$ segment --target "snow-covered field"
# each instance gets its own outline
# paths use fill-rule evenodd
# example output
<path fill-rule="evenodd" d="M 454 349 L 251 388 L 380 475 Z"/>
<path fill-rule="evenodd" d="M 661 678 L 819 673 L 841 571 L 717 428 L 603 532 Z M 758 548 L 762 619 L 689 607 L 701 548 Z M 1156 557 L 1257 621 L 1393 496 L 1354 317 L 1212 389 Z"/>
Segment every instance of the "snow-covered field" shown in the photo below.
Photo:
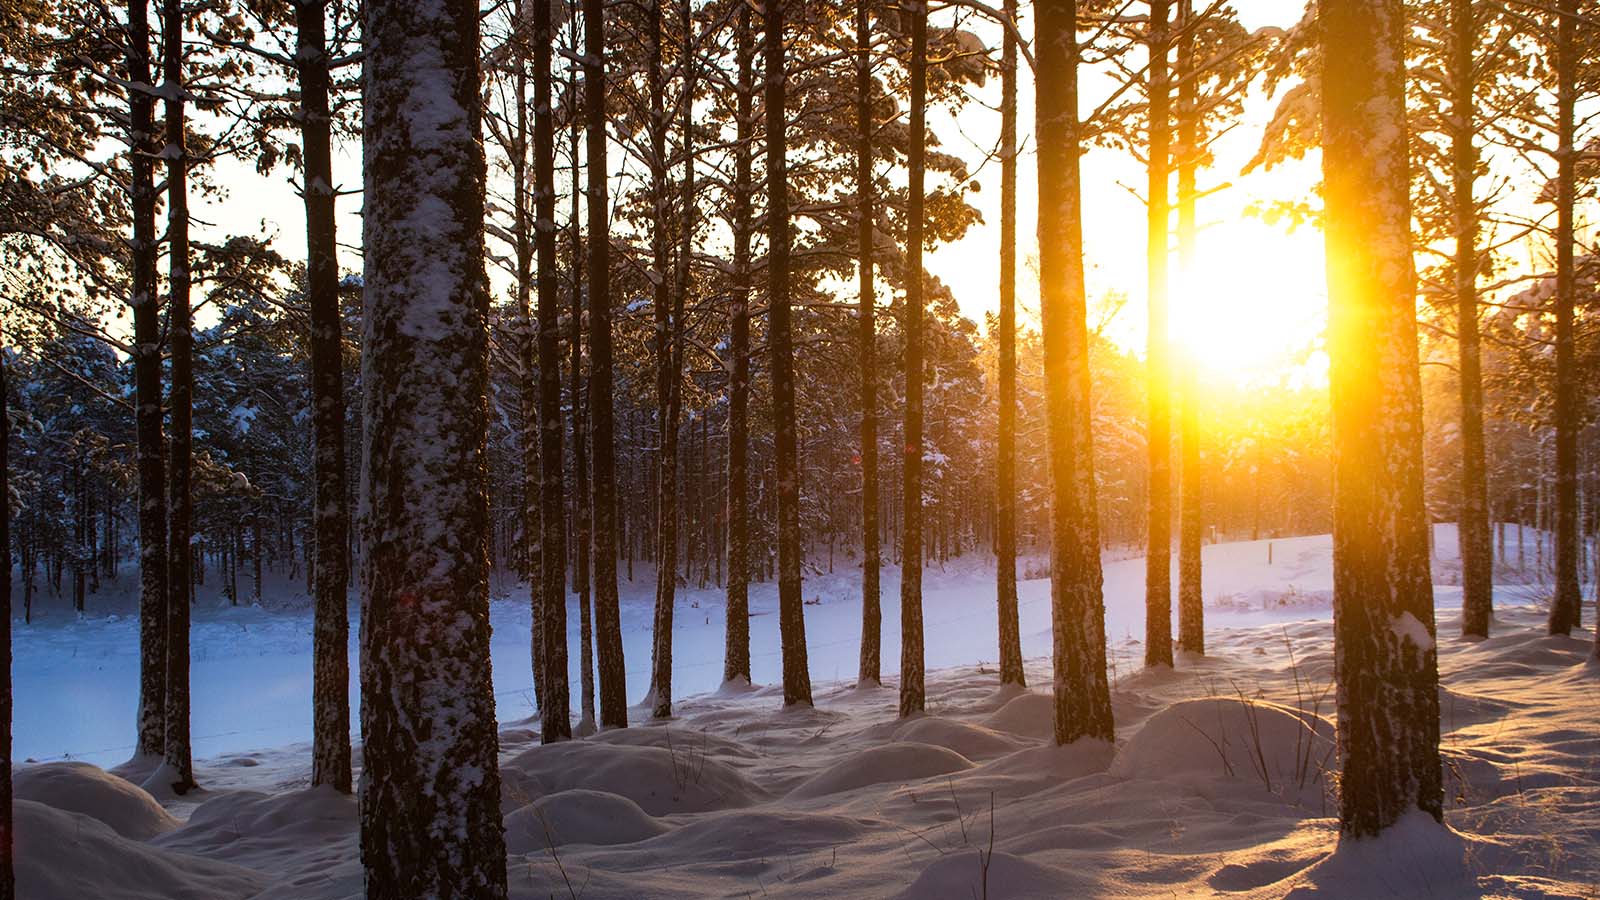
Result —
<path fill-rule="evenodd" d="M 993 670 L 995 631 L 990 561 L 972 558 L 928 575 L 929 715 L 896 720 L 897 580 L 885 581 L 885 690 L 853 686 L 860 611 L 852 572 L 808 579 L 806 614 L 818 708 L 784 711 L 776 688 L 720 694 L 722 611 L 717 590 L 685 592 L 677 618 L 677 719 L 543 749 L 528 726 L 527 611 L 521 588 L 493 607 L 511 888 L 516 898 L 817 896 L 930 898 L 1103 896 L 1600 897 L 1600 666 L 1585 661 L 1593 632 L 1547 638 L 1537 606 L 1502 606 L 1492 639 L 1470 645 L 1456 638 L 1457 588 L 1437 587 L 1449 833 L 1408 821 L 1383 840 L 1334 849 L 1329 539 L 1325 536 L 1272 541 L 1226 544 L 1206 547 L 1209 656 L 1160 673 L 1141 671 L 1143 560 L 1107 563 L 1106 602 L 1116 679 L 1117 745 L 1050 745 L 1047 581 L 1023 583 L 1021 611 L 1031 693 L 1000 691 Z M 195 627 L 195 728 L 202 793 L 163 807 L 128 782 L 75 762 L 19 767 L 19 870 L 23 898 L 354 898 L 361 892 L 353 800 L 309 789 L 309 622 L 304 613 L 244 609 L 203 612 Z M 128 757 L 137 679 L 135 623 L 128 619 L 46 623 L 17 630 L 17 757 L 75 757 L 113 765 Z M 642 697 L 648 662 L 648 573 L 640 570 L 623 610 L 631 696 Z M 754 595 L 755 681 L 777 680 L 774 592 L 763 585 Z M 1450 580 L 1454 531 L 1439 528 L 1439 580 Z"/>

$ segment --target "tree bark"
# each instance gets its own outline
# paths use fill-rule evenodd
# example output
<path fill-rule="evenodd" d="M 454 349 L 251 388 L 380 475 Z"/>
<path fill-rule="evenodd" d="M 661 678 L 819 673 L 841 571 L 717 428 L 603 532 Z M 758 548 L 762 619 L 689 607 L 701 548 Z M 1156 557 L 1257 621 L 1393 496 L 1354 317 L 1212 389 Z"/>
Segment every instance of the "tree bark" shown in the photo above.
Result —
<path fill-rule="evenodd" d="M 752 173 L 755 120 L 754 38 L 749 4 L 741 4 L 736 24 L 736 62 L 737 68 L 733 243 L 734 284 L 730 317 L 730 357 L 727 480 L 727 568 L 724 682 L 750 681 L 748 489 L 748 410 L 750 386 L 750 320 L 752 215 L 751 198 L 755 189 Z"/>
<path fill-rule="evenodd" d="M 1180 360 L 1184 371 L 1180 384 L 1179 567 L 1179 647 L 1188 653 L 1205 654 L 1201 551 L 1204 518 L 1201 434 L 1197 374 L 1193 360 L 1186 355 Z M 1197 173 L 1200 155 L 1192 0 L 1178 0 L 1183 32 L 1179 39 L 1178 58 L 1179 74 L 1177 120 L 1177 242 L 1181 277 L 1187 278 L 1193 270 L 1196 234 Z"/>
<path fill-rule="evenodd" d="M 922 612 L 923 517 L 922 512 L 922 479 L 924 411 L 923 318 L 924 313 L 923 230 L 926 127 L 927 7 L 925 0 L 911 0 L 907 10 L 911 17 L 908 206 L 906 261 L 906 300 L 903 329 L 905 338 L 904 360 L 905 402 L 902 455 L 904 529 L 902 534 L 901 595 L 901 673 L 899 716 L 906 717 L 925 710 L 924 642 Z"/>
<path fill-rule="evenodd" d="M 1148 303 L 1147 366 L 1149 416 L 1147 436 L 1149 490 L 1147 524 L 1145 666 L 1172 666 L 1171 525 L 1172 503 L 1170 375 L 1168 357 L 1168 261 L 1169 243 L 1170 111 L 1171 89 L 1168 79 L 1169 9 L 1167 0 L 1150 0 L 1150 19 L 1147 29 L 1148 63 L 1147 84 L 1149 108 L 1148 134 L 1147 275 Z"/>
<path fill-rule="evenodd" d="M 765 95 L 767 122 L 769 333 L 775 433 L 779 611 L 785 705 L 813 705 L 807 656 L 801 577 L 802 550 L 799 529 L 800 477 L 797 454 L 796 413 L 793 350 L 790 320 L 790 227 L 787 189 L 784 15 L 787 0 L 766 0 L 764 7 L 765 45 Z"/>
<path fill-rule="evenodd" d="M 147 2 L 135 0 L 128 5 L 128 50 L 126 58 L 130 108 L 130 192 L 132 235 L 130 246 L 130 305 L 133 310 L 137 456 L 138 460 L 140 572 L 140 686 L 136 756 L 147 757 L 163 753 L 165 742 L 167 555 L 166 452 L 163 423 L 161 327 L 157 291 L 157 242 L 155 227 L 154 161 L 157 153 L 152 94 L 152 70 Z"/>
<path fill-rule="evenodd" d="M 590 407 L 592 462 L 593 578 L 601 727 L 627 727 L 627 706 L 617 580 L 617 525 L 612 356 L 609 279 L 610 239 L 607 187 L 606 144 L 604 0 L 584 0 L 585 66 L 585 103 L 587 115 L 587 180 L 590 364 Z"/>
<path fill-rule="evenodd" d="M 1462 634 L 1468 637 L 1488 637 L 1491 622 L 1493 563 L 1489 513 L 1478 312 L 1477 275 L 1478 213 L 1474 195 L 1478 157 L 1473 142 L 1475 111 L 1473 57 L 1477 31 L 1471 0 L 1451 0 L 1452 49 L 1450 78 L 1452 90 L 1450 125 L 1451 130 L 1455 241 L 1455 286 L 1458 320 L 1459 385 L 1461 408 L 1462 498 L 1458 535 L 1462 568 Z"/>
<path fill-rule="evenodd" d="M 301 100 L 300 123 L 305 169 L 304 199 L 307 241 L 307 302 L 310 313 L 310 355 L 313 420 L 315 584 L 312 785 L 327 784 L 344 793 L 352 792 L 348 645 L 349 517 L 345 472 L 342 317 L 340 308 L 331 153 L 330 76 L 324 17 L 328 0 L 298 0 L 294 6 L 297 24 L 297 70 Z M 254 555 L 259 586 L 261 551 L 258 512 Z"/>
<path fill-rule="evenodd" d="M 590 485 L 588 467 L 587 409 L 582 371 L 583 335 L 583 243 L 580 231 L 580 206 L 581 186 L 579 176 L 581 121 L 574 110 L 571 126 L 572 180 L 571 193 L 571 260 L 572 283 L 571 310 L 571 368 L 572 438 L 574 469 L 573 514 L 575 558 L 574 589 L 577 595 L 580 617 L 580 703 L 582 728 L 586 732 L 595 726 L 594 635 L 590 572 Z M 575 71 L 569 79 L 569 96 L 575 105 L 579 96 L 579 83 Z"/>
<path fill-rule="evenodd" d="M 555 209 L 554 132 L 552 56 L 555 37 L 549 1 L 534 2 L 534 125 L 535 233 L 538 270 L 538 296 L 537 317 L 540 524 L 542 528 L 540 570 L 540 617 L 543 670 L 542 742 L 548 744 L 572 737 L 568 664 L 566 586 L 566 542 L 564 508 L 563 427 L 561 416 L 561 374 Z"/>
<path fill-rule="evenodd" d="M 1041 0 L 1036 5 L 1036 134 L 1038 142 L 1040 306 L 1044 353 L 1049 461 L 1053 500 L 1050 513 L 1054 684 L 1054 738 L 1063 745 L 1084 737 L 1111 741 L 1114 731 L 1106 670 L 1103 587 L 1094 478 L 1079 165 L 1081 134 L 1077 108 L 1077 0 Z"/>
<path fill-rule="evenodd" d="M 489 659 L 489 530 L 487 482 L 488 291 L 484 260 L 485 163 L 481 146 L 478 8 L 469 2 L 416 5 L 400 0 L 367 0 L 364 27 L 365 313 L 363 327 L 364 417 L 368 457 L 362 481 L 363 534 L 361 851 L 368 899 L 506 897 L 506 850 L 501 827 L 496 725 Z"/>
<path fill-rule="evenodd" d="M 1400 0 L 1337 0 L 1321 9 L 1324 46 L 1322 133 L 1329 304 L 1330 388 L 1334 445 L 1334 631 L 1341 762 L 1340 819 L 1342 833 L 1355 837 L 1373 836 L 1416 807 L 1440 819 L 1442 802 L 1435 636 L 1426 515 L 1423 504 L 1422 434 L 1404 98 L 1404 18 Z"/>
<path fill-rule="evenodd" d="M 857 225 L 859 284 L 859 344 L 861 389 L 860 462 L 862 477 L 862 623 L 858 683 L 862 685 L 881 685 L 881 556 L 879 533 L 878 439 L 876 386 L 878 378 L 876 346 L 877 340 L 874 258 L 875 238 L 874 130 L 876 126 L 872 101 L 870 6 L 868 0 L 857 0 L 855 12 L 857 147 Z"/>
<path fill-rule="evenodd" d="M 163 14 L 165 105 L 167 137 L 163 155 L 167 160 L 169 274 L 169 333 L 171 344 L 170 450 L 169 491 L 166 704 L 164 760 L 175 792 L 182 795 L 195 786 L 190 741 L 190 669 L 189 633 L 192 596 L 190 548 L 192 509 L 191 486 L 193 376 L 192 367 L 193 341 L 190 296 L 187 178 L 182 42 L 183 10 L 180 0 L 163 0 Z"/>
<path fill-rule="evenodd" d="M 1573 331 L 1576 284 L 1574 258 L 1574 223 L 1576 179 L 1575 110 L 1577 62 L 1580 52 L 1576 45 L 1577 0 L 1560 0 L 1556 42 L 1557 96 L 1557 220 L 1556 236 L 1557 264 L 1555 309 L 1556 331 L 1555 441 L 1556 451 L 1555 593 L 1549 613 L 1549 633 L 1567 635 L 1579 623 L 1581 598 L 1578 570 L 1578 507 L 1577 440 L 1581 425 Z"/>
<path fill-rule="evenodd" d="M 4 361 L 5 357 L 3 334 L 0 334 L 0 749 L 4 755 L 4 771 L 0 773 L 0 900 L 15 900 L 14 851 L 14 822 L 12 776 L 12 713 L 13 709 L 11 568 L 9 469 L 9 418 Z"/>

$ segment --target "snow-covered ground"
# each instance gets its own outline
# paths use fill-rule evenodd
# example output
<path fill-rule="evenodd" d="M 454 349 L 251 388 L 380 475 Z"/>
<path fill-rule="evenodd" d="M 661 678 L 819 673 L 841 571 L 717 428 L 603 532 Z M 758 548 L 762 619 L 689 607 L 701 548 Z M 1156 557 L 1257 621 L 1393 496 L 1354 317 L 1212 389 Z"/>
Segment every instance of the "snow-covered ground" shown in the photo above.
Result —
<path fill-rule="evenodd" d="M 853 572 L 808 579 L 806 614 L 818 708 L 784 711 L 776 688 L 720 694 L 722 612 L 718 590 L 684 592 L 677 618 L 677 719 L 544 749 L 522 719 L 528 712 L 528 615 L 521 587 L 493 607 L 510 877 L 514 897 L 1012 897 L 1205 895 L 1590 897 L 1600 893 L 1600 667 L 1585 661 L 1593 632 L 1548 638 L 1536 605 L 1501 607 L 1492 639 L 1470 644 L 1456 639 L 1457 588 L 1437 586 L 1450 833 L 1410 821 L 1383 840 L 1334 849 L 1329 538 L 1273 540 L 1239 543 L 1206 547 L 1209 657 L 1180 659 L 1176 671 L 1141 671 L 1143 560 L 1107 563 L 1107 628 L 1112 640 L 1118 744 L 1050 746 L 1047 581 L 1023 583 L 1021 611 L 1031 693 L 1000 691 L 995 675 L 992 564 L 971 558 L 928 574 L 929 715 L 896 721 L 897 580 L 885 579 L 885 690 L 854 688 L 860 607 Z M 22 898 L 352 898 L 360 895 L 353 800 L 304 788 L 309 776 L 309 621 L 303 613 L 246 609 L 205 611 L 195 626 L 195 728 L 202 794 L 162 807 L 128 782 L 74 762 L 19 768 L 19 853 Z M 128 756 L 137 678 L 135 623 L 101 618 L 17 628 L 17 756 L 120 762 Z M 648 662 L 648 573 L 639 569 L 623 610 L 631 696 L 642 697 Z M 775 594 L 765 585 L 754 592 L 755 681 L 777 680 Z M 1437 580 L 1451 581 L 1454 530 L 1439 528 Z"/>

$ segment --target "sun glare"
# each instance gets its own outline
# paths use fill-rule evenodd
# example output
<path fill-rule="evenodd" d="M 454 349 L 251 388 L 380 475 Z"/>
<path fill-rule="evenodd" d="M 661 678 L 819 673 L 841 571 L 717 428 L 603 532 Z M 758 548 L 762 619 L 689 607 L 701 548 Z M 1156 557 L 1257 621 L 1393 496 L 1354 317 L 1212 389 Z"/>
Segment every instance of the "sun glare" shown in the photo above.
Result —
<path fill-rule="evenodd" d="M 1243 381 L 1272 377 L 1318 365 L 1320 337 L 1327 317 L 1321 234 L 1308 228 L 1289 233 L 1255 219 L 1242 218 L 1202 231 L 1192 265 L 1187 270 L 1175 264 L 1172 274 L 1170 335 L 1177 352 L 1194 358 L 1205 375 Z"/>

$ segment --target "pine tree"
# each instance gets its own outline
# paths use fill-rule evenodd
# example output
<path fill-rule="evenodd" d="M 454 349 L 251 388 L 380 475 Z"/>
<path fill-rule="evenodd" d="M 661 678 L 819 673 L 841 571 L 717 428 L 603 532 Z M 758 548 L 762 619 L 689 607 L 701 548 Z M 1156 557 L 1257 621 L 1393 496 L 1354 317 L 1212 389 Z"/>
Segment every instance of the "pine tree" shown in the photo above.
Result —
<path fill-rule="evenodd" d="M 1149 412 L 1147 435 L 1149 486 L 1147 528 L 1145 666 L 1172 666 L 1171 526 L 1171 407 L 1168 353 L 1168 289 L 1170 140 L 1171 134 L 1170 106 L 1171 88 L 1168 80 L 1169 12 L 1167 0 L 1150 0 L 1150 19 L 1146 30 L 1148 118 L 1147 277 L 1148 301 L 1147 357 Z"/>
<path fill-rule="evenodd" d="M 860 465 L 862 476 L 861 523 L 862 547 L 862 633 L 858 677 L 860 685 L 881 685 L 881 553 L 879 541 L 878 433 L 877 424 L 877 337 L 874 254 L 875 234 L 874 133 L 877 127 L 872 104 L 873 86 L 869 0 L 857 0 L 855 10 L 855 43 L 857 136 L 856 155 L 859 347 L 861 388 Z"/>
<path fill-rule="evenodd" d="M 1203 486 L 1199 400 L 1193 361 L 1186 356 L 1179 361 L 1183 369 L 1180 378 L 1179 552 L 1178 645 L 1186 652 L 1203 655 L 1205 648 L 1202 578 Z M 1177 222 L 1176 227 L 1180 274 L 1187 276 L 1193 269 L 1196 234 L 1197 173 L 1201 151 L 1197 80 L 1200 74 L 1195 64 L 1196 22 L 1192 0 L 1178 0 L 1178 20 L 1183 28 L 1178 41 L 1178 98 L 1176 114 Z"/>
<path fill-rule="evenodd" d="M 339 294 L 330 100 L 330 62 L 325 29 L 326 0 L 297 0 L 294 5 L 297 35 L 296 71 L 300 89 L 300 128 L 305 174 L 303 192 L 307 239 L 306 300 L 309 307 L 314 477 L 315 586 L 313 688 L 313 784 L 329 784 L 345 794 L 352 791 L 348 654 L 349 514 L 346 488 L 344 431 L 346 410 L 343 389 L 343 328 Z M 256 556 L 259 574 L 259 539 Z"/>
<path fill-rule="evenodd" d="M 734 175 L 733 194 L 733 283 L 729 317 L 729 352 L 727 486 L 727 565 L 724 682 L 750 681 L 749 586 L 749 509 L 748 492 L 750 355 L 751 244 L 754 231 L 751 205 L 755 188 L 752 174 L 755 121 L 754 103 L 756 88 L 754 72 L 755 40 L 749 4 L 741 4 L 736 21 L 736 58 Z"/>
<path fill-rule="evenodd" d="M 1018 614 L 1016 520 L 1016 285 L 1017 106 L 1018 44 L 1015 27 L 1018 10 L 1017 0 L 1005 0 L 1004 13 L 1007 19 L 1002 48 L 1001 75 L 1002 81 L 1000 154 L 1001 164 L 998 389 L 999 396 L 995 515 L 1000 683 L 1025 686 Z"/>
<path fill-rule="evenodd" d="M 1555 202 L 1557 207 L 1555 315 L 1555 447 L 1556 451 L 1555 594 L 1551 602 L 1548 626 L 1550 634 L 1568 635 L 1579 622 L 1582 607 L 1579 574 L 1578 485 L 1578 434 L 1581 427 L 1574 340 L 1574 310 L 1577 291 L 1574 252 L 1577 148 L 1574 141 L 1579 47 L 1576 35 L 1578 0 L 1560 0 L 1554 49 L 1557 79 L 1555 128 L 1557 173 Z"/>
<path fill-rule="evenodd" d="M 163 429 L 161 326 L 157 290 L 157 239 L 155 231 L 156 202 L 153 163 L 159 149 L 155 146 L 154 94 L 147 1 L 133 0 L 128 4 L 126 68 L 129 106 L 129 183 L 132 229 L 129 251 L 129 303 L 133 313 L 133 361 L 135 369 L 140 561 L 140 694 L 135 755 L 147 757 L 161 754 L 165 748 L 167 664 L 167 559 L 166 444 Z"/>
<path fill-rule="evenodd" d="M 1091 430 L 1089 355 L 1083 263 L 1079 161 L 1077 0 L 1040 0 L 1036 5 L 1036 138 L 1038 143 L 1040 308 L 1044 347 L 1050 480 L 1053 497 L 1050 513 L 1054 688 L 1054 738 L 1059 745 L 1085 737 L 1112 741 L 1114 729 L 1106 671 L 1103 596 Z"/>
<path fill-rule="evenodd" d="M 192 483 L 193 329 L 190 301 L 191 289 L 187 174 L 190 161 L 186 150 L 183 46 L 184 12 L 181 0 L 163 0 L 163 71 L 167 144 L 160 155 L 167 160 L 168 228 L 168 327 L 171 352 L 171 378 L 168 489 L 168 564 L 166 613 L 167 645 L 164 749 L 165 775 L 176 793 L 183 794 L 195 786 L 190 739 L 190 649 Z"/>
<path fill-rule="evenodd" d="M 610 231 L 606 161 L 605 0 L 584 0 L 584 74 L 587 141 L 588 276 L 590 356 L 589 396 L 592 493 L 591 501 L 593 581 L 601 727 L 627 727 L 627 704 L 617 579 L 618 544 L 610 293 Z"/>
<path fill-rule="evenodd" d="M 555 38 L 550 2 L 538 0 L 533 9 L 535 234 L 538 263 L 538 296 L 537 319 L 540 524 L 542 528 L 539 596 L 541 633 L 534 638 L 543 645 L 542 741 L 547 744 L 571 738 L 566 606 L 566 542 L 564 509 L 563 428 L 561 413 L 561 367 L 558 326 L 559 315 L 555 207 L 553 78 L 551 68 Z"/>
<path fill-rule="evenodd" d="M 769 251 L 768 268 L 769 339 L 776 457 L 779 618 L 783 671 L 784 705 L 813 705 L 807 654 L 801 576 L 802 548 L 799 530 L 800 476 L 797 448 L 794 367 L 790 303 L 791 225 L 789 217 L 787 158 L 785 10 L 788 0 L 766 0 L 764 7 Z"/>
<path fill-rule="evenodd" d="M 902 476 L 901 623 L 901 674 L 899 714 L 903 717 L 922 712 L 925 707 L 924 639 L 922 613 L 923 536 L 924 370 L 923 358 L 924 274 L 922 263 L 924 232 L 924 195 L 927 87 L 927 4 L 922 0 L 912 0 L 907 11 L 911 18 L 910 74 L 908 218 L 906 244 L 906 293 L 903 323 L 904 339 L 904 407 Z"/>
<path fill-rule="evenodd" d="M 367 0 L 364 24 L 364 233 L 363 414 L 367 443 L 362 489 L 363 585 L 361 651 L 363 770 L 361 781 L 361 849 L 367 898 L 505 898 L 507 889 L 505 844 L 501 824 L 494 699 L 490 677 L 488 604 L 489 546 L 486 469 L 489 304 L 484 259 L 485 162 L 480 149 L 479 7 L 469 2 L 428 4 Z"/>
<path fill-rule="evenodd" d="M 1442 804 L 1435 632 L 1422 478 L 1421 417 L 1405 117 L 1404 20 L 1400 0 L 1339 0 L 1322 5 L 1322 141 L 1329 299 L 1329 352 L 1335 458 L 1334 551 L 1334 627 L 1341 763 L 1340 820 L 1343 835 L 1373 836 L 1414 808 L 1440 819 Z"/>
<path fill-rule="evenodd" d="M 15 900 L 14 851 L 14 817 L 12 787 L 12 721 L 13 699 L 12 656 L 12 560 L 10 534 L 11 508 L 9 464 L 10 423 L 6 377 L 4 335 L 0 332 L 0 744 L 5 766 L 0 775 L 0 900 Z"/>

